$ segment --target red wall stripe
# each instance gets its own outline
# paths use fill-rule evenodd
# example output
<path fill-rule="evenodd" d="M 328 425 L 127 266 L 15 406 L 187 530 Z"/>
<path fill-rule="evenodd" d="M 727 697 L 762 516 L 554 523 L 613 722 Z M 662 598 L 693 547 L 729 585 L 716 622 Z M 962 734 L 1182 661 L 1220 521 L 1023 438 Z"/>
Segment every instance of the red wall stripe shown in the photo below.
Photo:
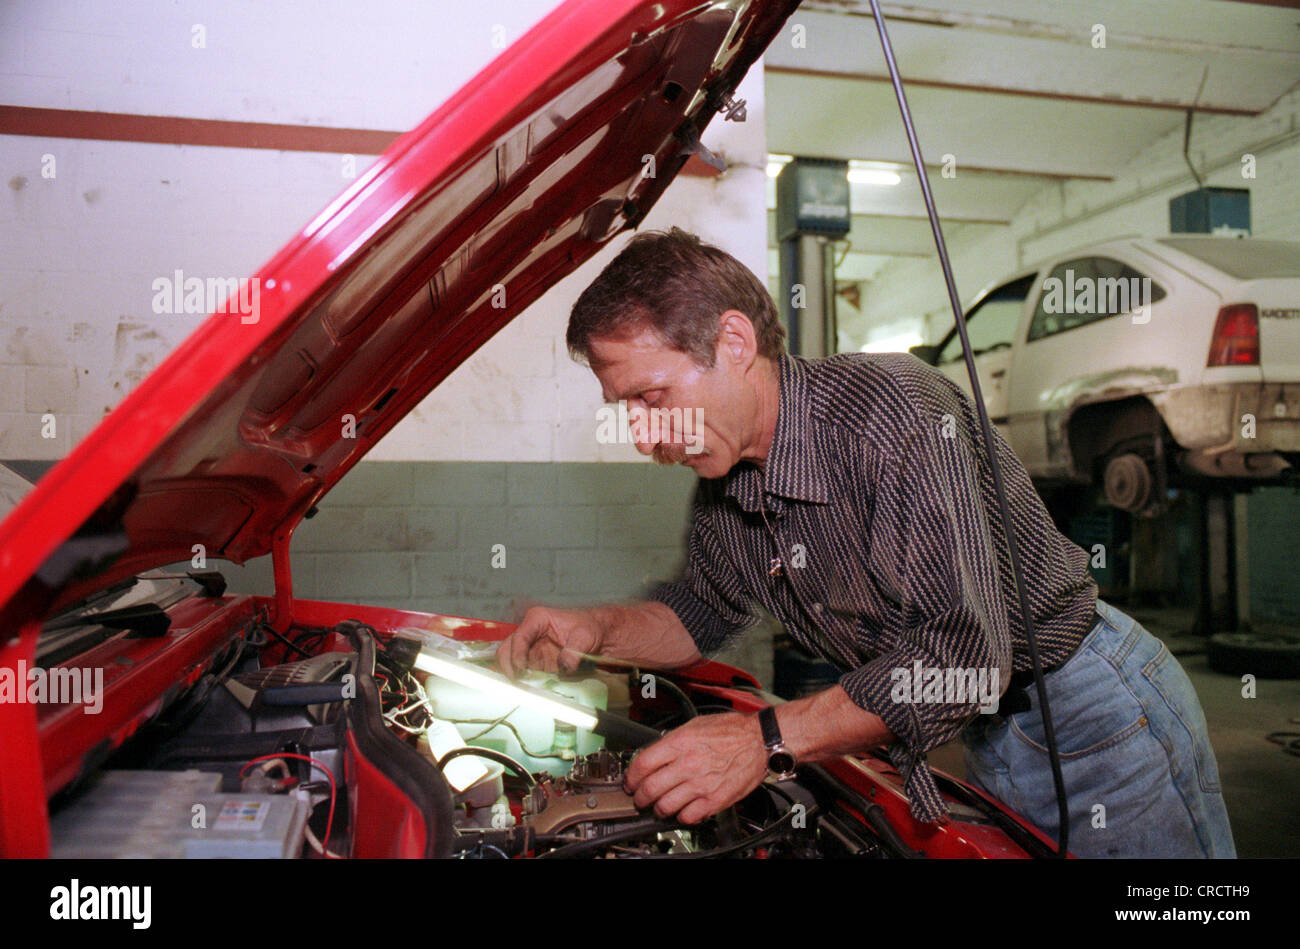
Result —
<path fill-rule="evenodd" d="M 402 133 L 395 131 L 296 125 L 165 116 L 0 105 L 0 134 L 61 138 L 238 148 L 249 148 L 362 155 L 378 155 Z M 682 174 L 714 178 L 719 172 L 692 155 L 683 169 Z"/>

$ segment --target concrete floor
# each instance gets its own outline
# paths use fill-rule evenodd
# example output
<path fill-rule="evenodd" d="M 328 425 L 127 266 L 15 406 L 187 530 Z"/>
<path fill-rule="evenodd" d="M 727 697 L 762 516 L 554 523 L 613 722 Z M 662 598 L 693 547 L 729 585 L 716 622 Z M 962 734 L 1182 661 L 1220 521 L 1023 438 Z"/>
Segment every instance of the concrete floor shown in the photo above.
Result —
<path fill-rule="evenodd" d="M 1274 731 L 1300 732 L 1300 712 L 1300 680 L 1257 679 L 1255 699 L 1243 699 L 1240 679 L 1209 670 L 1203 650 L 1203 640 L 1181 634 L 1191 625 L 1191 611 L 1176 609 L 1132 609 L 1116 603 L 1169 646 L 1187 672 L 1201 700 L 1217 760 L 1238 854 L 1242 857 L 1300 857 L 1300 756 L 1290 754 L 1264 737 Z M 955 741 L 930 753 L 931 764 L 954 775 L 965 775 L 961 744 Z"/>

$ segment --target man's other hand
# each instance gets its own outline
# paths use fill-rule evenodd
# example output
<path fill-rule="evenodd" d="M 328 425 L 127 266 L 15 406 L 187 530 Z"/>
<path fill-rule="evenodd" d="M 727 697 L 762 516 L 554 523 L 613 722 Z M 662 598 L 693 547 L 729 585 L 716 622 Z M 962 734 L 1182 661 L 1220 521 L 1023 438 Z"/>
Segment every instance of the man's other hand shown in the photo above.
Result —
<path fill-rule="evenodd" d="M 626 774 L 625 786 L 639 808 L 653 807 L 658 815 L 666 818 L 676 814 L 683 823 L 696 823 L 734 804 L 756 788 L 767 774 L 767 755 L 757 716 L 738 713 L 720 713 L 694 718 L 637 754 Z"/>
<path fill-rule="evenodd" d="M 505 675 L 514 678 L 529 668 L 552 672 L 573 673 L 586 654 L 599 654 L 604 638 L 604 628 L 591 611 L 533 607 L 526 614 L 513 633 L 499 644 L 497 655 L 498 661 Z"/>

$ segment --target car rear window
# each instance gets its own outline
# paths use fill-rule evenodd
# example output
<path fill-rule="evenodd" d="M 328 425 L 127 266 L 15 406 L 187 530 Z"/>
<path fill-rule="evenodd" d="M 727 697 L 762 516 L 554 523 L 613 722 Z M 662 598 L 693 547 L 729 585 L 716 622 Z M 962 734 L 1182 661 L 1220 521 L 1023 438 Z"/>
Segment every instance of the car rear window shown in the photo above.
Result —
<path fill-rule="evenodd" d="M 1093 256 L 1072 259 L 1056 265 L 1044 282 L 1027 335 L 1027 343 L 1125 313 L 1135 312 L 1138 308 L 1159 302 L 1166 297 L 1166 290 L 1149 277 L 1123 262 L 1110 257 Z M 1076 300 L 1076 293 L 1085 283 L 1092 292 L 1091 297 Z M 1056 293 L 1049 292 L 1056 280 Z"/>
<path fill-rule="evenodd" d="M 1191 256 L 1238 280 L 1249 280 L 1300 277 L 1300 242 L 1263 240 L 1221 237 L 1170 237 L 1158 239 L 1159 243 Z"/>

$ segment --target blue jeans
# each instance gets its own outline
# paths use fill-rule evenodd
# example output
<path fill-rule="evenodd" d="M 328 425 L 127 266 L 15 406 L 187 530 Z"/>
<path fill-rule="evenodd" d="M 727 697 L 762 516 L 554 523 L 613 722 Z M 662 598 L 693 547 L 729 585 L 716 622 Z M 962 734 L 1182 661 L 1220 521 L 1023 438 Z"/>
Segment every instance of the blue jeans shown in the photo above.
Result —
<path fill-rule="evenodd" d="M 1121 610 L 1098 599 L 1099 621 L 1064 666 L 1044 676 L 1070 813 L 1069 851 L 1078 857 L 1235 857 L 1235 849 L 1203 713 L 1190 679 L 1164 644 Z M 1058 808 L 1036 690 L 1032 685 L 1026 690 L 1033 707 L 1003 718 L 980 714 L 962 733 L 969 780 L 1016 811 L 1055 840 L 1058 827 Z"/>

